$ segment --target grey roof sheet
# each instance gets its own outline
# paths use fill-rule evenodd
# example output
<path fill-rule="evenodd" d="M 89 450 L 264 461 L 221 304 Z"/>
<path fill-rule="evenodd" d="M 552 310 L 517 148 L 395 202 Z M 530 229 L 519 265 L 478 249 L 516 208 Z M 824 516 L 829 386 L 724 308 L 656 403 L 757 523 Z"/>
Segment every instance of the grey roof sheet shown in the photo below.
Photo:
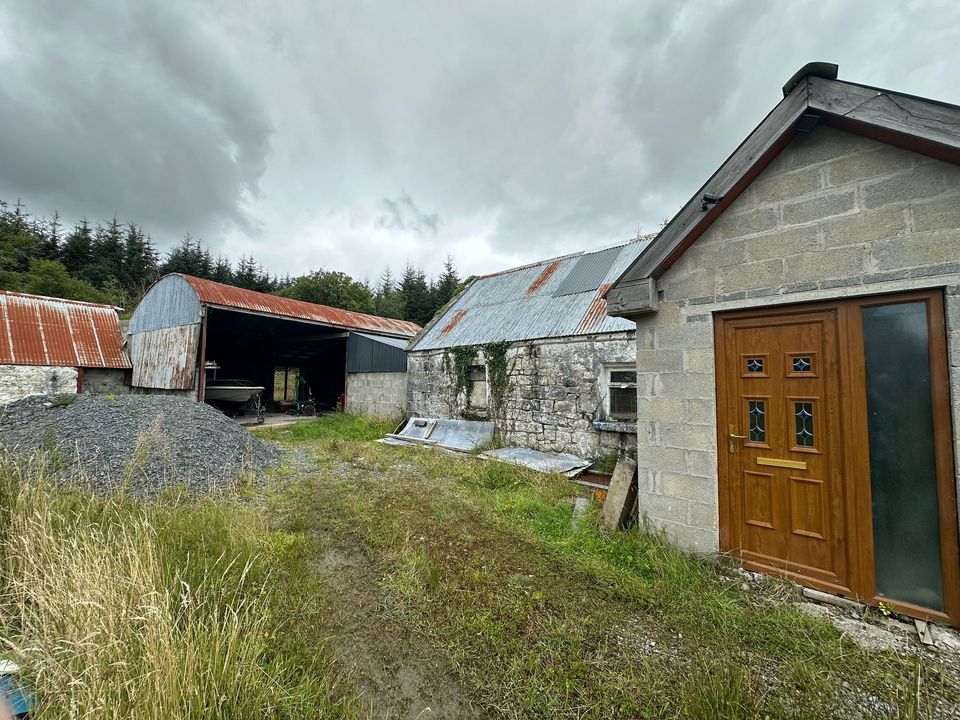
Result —
<path fill-rule="evenodd" d="M 357 335 L 372 341 L 405 350 L 409 342 L 409 338 L 397 338 L 385 336 L 368 334 L 366 333 L 354 332 L 353 334 Z"/>
<path fill-rule="evenodd" d="M 478 278 L 437 318 L 429 325 L 411 347 L 411 352 L 508 340 L 512 341 L 584 335 L 632 330 L 636 327 L 632 321 L 607 316 L 603 295 L 608 287 L 631 264 L 650 241 L 651 235 L 620 245 L 589 253 L 581 252 Z M 568 283 L 564 283 L 578 265 L 582 268 L 605 268 L 605 272 L 595 272 L 589 282 L 585 282 L 584 273 L 579 271 Z"/>

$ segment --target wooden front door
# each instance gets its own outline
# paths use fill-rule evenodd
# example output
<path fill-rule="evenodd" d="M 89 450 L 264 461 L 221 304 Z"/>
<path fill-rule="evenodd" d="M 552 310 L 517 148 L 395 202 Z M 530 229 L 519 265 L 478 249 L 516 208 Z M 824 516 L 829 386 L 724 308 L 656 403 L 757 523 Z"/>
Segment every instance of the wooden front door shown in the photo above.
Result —
<path fill-rule="evenodd" d="M 960 622 L 960 562 L 957 557 L 957 522 L 942 299 L 936 291 L 723 314 L 716 318 L 719 464 L 722 548 L 738 552 L 749 569 L 791 577 L 801 583 L 875 604 L 884 602 L 912 614 Z"/>

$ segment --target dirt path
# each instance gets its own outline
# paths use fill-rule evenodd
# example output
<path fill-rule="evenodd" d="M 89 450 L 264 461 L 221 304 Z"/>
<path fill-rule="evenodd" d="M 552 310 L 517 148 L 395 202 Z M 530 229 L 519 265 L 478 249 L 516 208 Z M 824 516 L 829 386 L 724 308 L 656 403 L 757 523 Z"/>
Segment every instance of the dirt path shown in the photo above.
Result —
<path fill-rule="evenodd" d="M 322 538 L 326 547 L 319 563 L 319 571 L 331 593 L 330 642 L 341 659 L 342 669 L 363 693 L 363 700 L 370 705 L 371 716 L 401 720 L 423 720 L 441 718 L 478 718 L 482 715 L 471 706 L 446 658 L 426 641 L 385 618 L 379 610 L 378 578 L 374 568 L 358 543 L 351 544 L 326 534 Z"/>

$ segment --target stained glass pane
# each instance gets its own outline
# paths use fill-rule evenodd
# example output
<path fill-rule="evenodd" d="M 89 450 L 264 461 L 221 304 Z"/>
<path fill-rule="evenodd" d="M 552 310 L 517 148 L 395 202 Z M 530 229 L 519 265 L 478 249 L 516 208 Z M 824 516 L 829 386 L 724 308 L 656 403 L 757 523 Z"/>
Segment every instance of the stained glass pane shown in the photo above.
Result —
<path fill-rule="evenodd" d="M 799 447 L 814 447 L 814 426 L 813 403 L 809 402 L 795 402 L 795 415 L 796 445 Z"/>
<path fill-rule="evenodd" d="M 749 441 L 761 443 L 765 442 L 765 401 L 748 401 L 748 430 Z"/>
<path fill-rule="evenodd" d="M 809 372 L 812 370 L 812 360 L 808 355 L 803 357 L 794 357 L 792 363 L 793 371 L 798 373 Z"/>
<path fill-rule="evenodd" d="M 763 358 L 749 358 L 746 363 L 747 372 L 752 373 L 762 373 L 764 370 L 764 363 Z"/>

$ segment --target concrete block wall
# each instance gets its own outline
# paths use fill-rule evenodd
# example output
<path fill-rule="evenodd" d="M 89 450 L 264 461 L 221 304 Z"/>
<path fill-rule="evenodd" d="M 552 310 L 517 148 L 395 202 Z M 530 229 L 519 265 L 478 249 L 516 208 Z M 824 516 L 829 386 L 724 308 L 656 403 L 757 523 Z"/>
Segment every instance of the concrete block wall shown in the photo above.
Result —
<path fill-rule="evenodd" d="M 347 411 L 386 418 L 398 418 L 406 414 L 407 373 L 397 372 L 379 372 L 377 373 L 350 373 L 347 377 Z"/>
<path fill-rule="evenodd" d="M 720 311 L 939 287 L 945 291 L 955 429 L 960 427 L 960 168 L 825 126 L 797 137 L 659 280 L 660 308 L 657 313 L 637 317 L 639 510 L 683 547 L 704 553 L 718 550 L 718 506 L 713 314 Z"/>
<path fill-rule="evenodd" d="M 128 377 L 129 371 L 118 369 L 89 368 L 83 370 L 82 392 L 93 394 L 126 394 L 131 392 Z"/>
<path fill-rule="evenodd" d="M 68 367 L 46 366 L 0 365 L 0 406 L 33 395 L 75 394 L 77 390 L 77 380 L 78 374 L 76 368 Z"/>
<path fill-rule="evenodd" d="M 605 363 L 633 364 L 635 360 L 632 333 L 615 333 L 610 335 L 539 340 L 514 344 L 506 353 L 510 380 L 503 407 L 486 410 L 474 408 L 467 411 L 463 397 L 456 397 L 453 379 L 444 367 L 443 351 L 415 352 L 408 354 L 408 408 L 411 414 L 429 417 L 457 417 L 489 418 L 495 420 L 502 443 L 553 452 L 567 452 L 591 459 L 624 449 L 632 453 L 634 446 L 634 424 L 621 423 L 622 432 L 598 430 L 593 422 L 604 420 L 605 395 L 603 376 Z M 483 354 L 479 351 L 476 364 L 484 364 Z"/>

